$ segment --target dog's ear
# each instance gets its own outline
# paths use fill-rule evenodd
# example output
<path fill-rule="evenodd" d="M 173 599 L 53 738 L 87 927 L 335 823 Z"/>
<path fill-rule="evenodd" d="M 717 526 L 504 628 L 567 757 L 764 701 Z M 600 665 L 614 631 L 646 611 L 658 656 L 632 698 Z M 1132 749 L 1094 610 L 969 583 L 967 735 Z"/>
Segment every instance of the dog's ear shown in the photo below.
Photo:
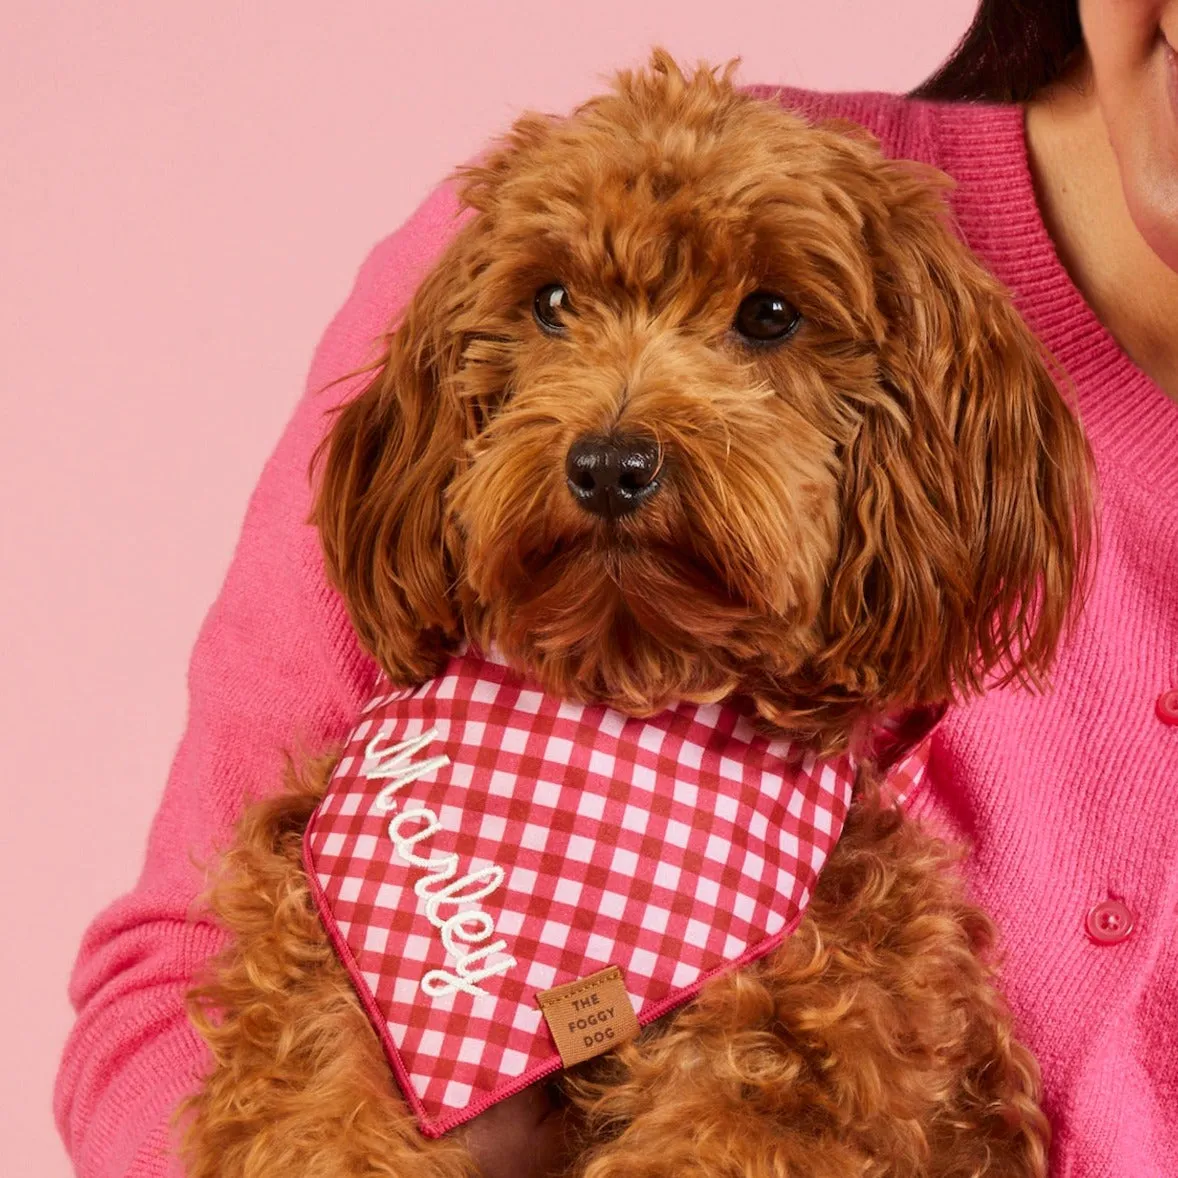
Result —
<path fill-rule="evenodd" d="M 1014 309 L 1004 289 L 981 268 L 948 227 L 942 175 L 900 163 L 885 164 L 889 207 L 864 225 L 877 276 L 879 383 L 861 402 L 862 424 L 845 454 L 844 527 L 830 595 L 828 625 L 832 641 L 819 670 L 862 698 L 897 689 L 913 703 L 978 693 L 986 686 L 1017 682 L 1042 690 L 1062 631 L 1085 594 L 1094 529 L 1092 458 L 1081 427 L 1053 379 L 1044 351 Z"/>
<path fill-rule="evenodd" d="M 369 370 L 375 374 L 359 396 L 341 406 L 333 426 L 317 450 L 313 466 L 324 460 L 310 521 L 318 528 L 330 581 L 341 592 L 360 640 L 395 682 L 416 682 L 431 677 L 462 636 L 461 618 L 454 597 L 459 542 L 447 520 L 446 495 L 467 441 L 476 429 L 477 407 L 459 397 L 456 385 L 464 343 L 461 317 L 472 280 L 470 243 L 474 226 L 462 228 L 421 284 L 394 329 L 386 336 L 384 354 Z"/>

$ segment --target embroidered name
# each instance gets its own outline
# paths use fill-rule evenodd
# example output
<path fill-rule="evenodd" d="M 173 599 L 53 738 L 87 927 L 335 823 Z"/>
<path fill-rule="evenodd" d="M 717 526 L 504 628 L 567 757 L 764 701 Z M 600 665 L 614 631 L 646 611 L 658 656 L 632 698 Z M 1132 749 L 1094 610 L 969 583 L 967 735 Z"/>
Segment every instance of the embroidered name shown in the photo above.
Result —
<path fill-rule="evenodd" d="M 494 864 L 459 876 L 458 854 L 422 855 L 415 848 L 445 828 L 434 811 L 420 806 L 402 811 L 390 820 L 387 828 L 396 858 L 427 873 L 416 880 L 413 891 L 424 901 L 424 915 L 438 932 L 443 946 L 454 963 L 454 970 L 432 969 L 420 981 L 420 990 L 433 999 L 461 991 L 480 998 L 491 996 L 477 983 L 505 973 L 518 962 L 506 952 L 507 944 L 502 938 L 485 944 L 495 933 L 494 918 L 476 904 L 504 884 L 504 868 Z M 438 729 L 432 729 L 388 748 L 378 748 L 379 734 L 367 743 L 360 773 L 369 779 L 389 781 L 373 801 L 372 812 L 394 813 L 398 810 L 397 793 L 411 783 L 450 764 L 450 759 L 444 755 L 412 760 L 438 736 Z"/>

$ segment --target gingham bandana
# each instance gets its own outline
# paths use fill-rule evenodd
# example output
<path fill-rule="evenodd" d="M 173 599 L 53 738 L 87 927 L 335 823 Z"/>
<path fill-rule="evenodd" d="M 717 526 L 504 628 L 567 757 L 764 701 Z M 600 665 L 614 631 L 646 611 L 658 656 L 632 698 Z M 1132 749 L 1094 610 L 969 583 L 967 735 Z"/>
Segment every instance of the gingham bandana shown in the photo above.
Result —
<path fill-rule="evenodd" d="M 441 676 L 417 688 L 393 690 L 385 679 L 363 712 L 304 838 L 305 865 L 320 914 L 424 1133 L 434 1138 L 560 1067 L 562 1063 L 537 996 L 615 965 L 640 1025 L 688 1001 L 710 976 L 765 955 L 797 926 L 848 810 L 854 769 L 849 757 L 823 763 L 755 730 L 750 713 L 735 705 L 682 705 L 642 721 L 544 694 L 498 661 L 470 652 L 453 659 Z M 898 793 L 908 793 L 923 775 L 927 742 L 923 740 L 894 763 L 889 780 Z"/>

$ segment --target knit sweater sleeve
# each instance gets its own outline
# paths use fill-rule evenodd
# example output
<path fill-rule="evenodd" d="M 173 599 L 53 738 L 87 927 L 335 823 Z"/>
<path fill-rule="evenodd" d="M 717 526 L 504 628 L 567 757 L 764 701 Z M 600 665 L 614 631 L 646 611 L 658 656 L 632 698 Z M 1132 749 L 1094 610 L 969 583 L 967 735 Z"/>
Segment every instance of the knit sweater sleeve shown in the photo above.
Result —
<path fill-rule="evenodd" d="M 245 800 L 277 789 L 285 750 L 300 747 L 314 753 L 347 733 L 375 676 L 375 666 L 360 649 L 338 595 L 328 587 L 316 534 L 306 522 L 311 503 L 308 470 L 313 450 L 326 430 L 325 410 L 358 391 L 362 377 L 324 387 L 374 357 L 374 344 L 454 230 L 457 203 L 451 186 L 434 191 L 400 230 L 378 245 L 363 264 L 350 297 L 330 325 L 315 354 L 305 394 L 266 465 L 252 497 L 225 582 L 201 629 L 188 666 L 188 720 L 151 830 L 145 864 L 136 887 L 99 916 L 84 936 L 69 990 L 78 1016 L 60 1064 L 55 1096 L 57 1122 L 80 1178 L 156 1178 L 177 1173 L 172 1122 L 178 1104 L 208 1066 L 206 1050 L 185 1019 L 184 996 L 201 964 L 222 944 L 218 930 L 200 916 L 196 901 L 206 882 L 200 865 L 225 843 Z"/>

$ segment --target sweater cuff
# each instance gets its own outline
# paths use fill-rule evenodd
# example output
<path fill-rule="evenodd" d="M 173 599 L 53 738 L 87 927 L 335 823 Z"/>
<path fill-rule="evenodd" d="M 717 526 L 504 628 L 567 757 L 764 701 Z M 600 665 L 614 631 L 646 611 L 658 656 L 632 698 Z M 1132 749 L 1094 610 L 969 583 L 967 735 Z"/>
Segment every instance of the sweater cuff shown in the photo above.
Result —
<path fill-rule="evenodd" d="M 78 1144 L 75 1153 L 78 1178 L 183 1178 L 184 1168 L 178 1157 L 180 1133 L 175 1124 L 175 1114 L 182 1100 L 195 1090 L 209 1060 L 206 1047 L 193 1028 L 185 1020 L 154 1036 L 149 1048 L 142 1045 L 135 1053 L 135 1066 L 122 1069 L 112 1076 L 87 1128 L 86 1139 Z"/>

